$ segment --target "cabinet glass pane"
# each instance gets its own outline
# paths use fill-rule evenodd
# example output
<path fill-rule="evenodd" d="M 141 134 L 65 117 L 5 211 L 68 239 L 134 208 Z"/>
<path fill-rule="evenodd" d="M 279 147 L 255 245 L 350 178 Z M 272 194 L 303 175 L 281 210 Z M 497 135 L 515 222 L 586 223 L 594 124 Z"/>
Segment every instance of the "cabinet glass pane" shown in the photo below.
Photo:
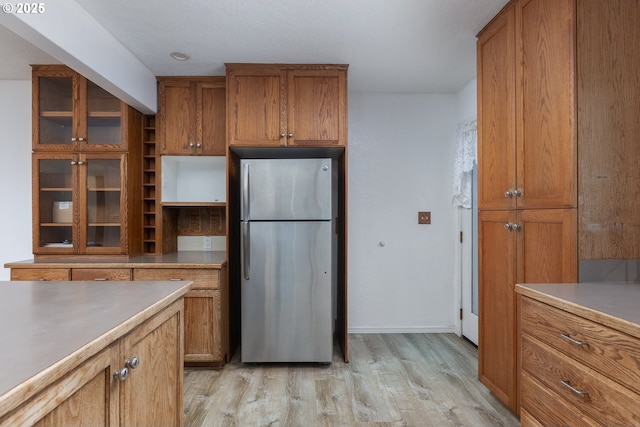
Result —
<path fill-rule="evenodd" d="M 72 77 L 39 77 L 39 136 L 38 140 L 40 144 L 70 144 L 72 135 L 72 118 L 73 112 L 72 81 Z"/>
<path fill-rule="evenodd" d="M 103 89 L 91 82 L 87 82 L 87 107 L 88 111 L 87 126 L 87 141 L 89 145 L 104 144 L 121 144 L 121 122 L 120 101 L 115 97 Z"/>
<path fill-rule="evenodd" d="M 73 202 L 72 197 L 72 167 L 70 159 L 40 159 L 38 163 L 39 205 L 38 219 L 39 223 L 39 247 L 72 247 Z"/>
<path fill-rule="evenodd" d="M 119 247 L 121 230 L 121 175 L 119 159 L 87 159 L 87 186 L 86 190 L 87 210 L 87 247 Z"/>

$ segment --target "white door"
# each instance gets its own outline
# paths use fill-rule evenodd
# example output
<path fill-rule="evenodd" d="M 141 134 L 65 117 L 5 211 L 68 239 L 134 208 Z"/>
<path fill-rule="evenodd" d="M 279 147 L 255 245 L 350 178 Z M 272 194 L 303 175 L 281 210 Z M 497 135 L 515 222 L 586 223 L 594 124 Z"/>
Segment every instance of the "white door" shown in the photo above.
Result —
<path fill-rule="evenodd" d="M 462 335 L 477 345 L 478 343 L 478 271 L 477 252 L 478 248 L 477 235 L 477 175 L 475 167 L 473 174 L 472 201 L 472 209 L 468 209 L 460 208 L 461 228 L 463 235 L 461 252 L 462 314 Z"/>

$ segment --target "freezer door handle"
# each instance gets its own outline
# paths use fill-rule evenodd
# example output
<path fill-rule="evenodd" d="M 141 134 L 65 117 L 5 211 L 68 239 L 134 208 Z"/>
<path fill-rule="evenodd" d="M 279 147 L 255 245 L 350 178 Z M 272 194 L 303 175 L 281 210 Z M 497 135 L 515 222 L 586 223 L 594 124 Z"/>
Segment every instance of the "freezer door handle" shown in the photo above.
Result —
<path fill-rule="evenodd" d="M 249 280 L 250 266 L 250 237 L 249 239 L 250 231 L 250 222 L 242 222 L 242 237 L 243 241 L 242 245 L 243 249 L 243 272 L 244 280 Z"/>
<path fill-rule="evenodd" d="M 249 187 L 250 189 L 249 182 L 249 164 L 244 162 L 242 173 L 243 174 L 242 181 L 242 219 L 246 222 L 249 218 Z"/>

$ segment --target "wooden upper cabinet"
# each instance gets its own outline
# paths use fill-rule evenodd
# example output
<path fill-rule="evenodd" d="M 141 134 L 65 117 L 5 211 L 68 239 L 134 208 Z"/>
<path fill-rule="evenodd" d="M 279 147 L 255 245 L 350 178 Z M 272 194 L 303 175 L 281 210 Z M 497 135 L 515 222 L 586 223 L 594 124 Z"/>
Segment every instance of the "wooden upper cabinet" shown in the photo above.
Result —
<path fill-rule="evenodd" d="M 577 153 L 575 90 L 576 85 L 575 70 L 576 17 L 574 0 L 530 0 L 518 2 L 516 8 L 518 28 L 516 32 L 519 45 L 517 50 L 522 56 L 517 60 L 516 79 L 522 90 L 516 91 L 517 119 L 519 124 L 517 156 L 517 185 L 522 193 L 518 199 L 518 206 L 522 208 L 576 207 Z"/>
<path fill-rule="evenodd" d="M 504 209 L 515 208 L 516 197 L 508 197 L 506 193 L 516 191 L 516 158 L 515 85 L 515 14 L 513 5 L 509 5 L 480 34 L 477 42 L 478 110 L 478 202 L 481 209 Z"/>
<path fill-rule="evenodd" d="M 159 77 L 159 107 L 158 138 L 161 155 L 218 155 L 222 156 L 226 154 L 226 98 L 225 77 Z"/>
<path fill-rule="evenodd" d="M 322 147 L 345 146 L 347 137 L 347 65 L 285 65 L 263 64 L 227 64 L 227 83 L 228 141 L 230 146 L 252 146 L 256 147 L 295 146 Z"/>
<path fill-rule="evenodd" d="M 103 89 L 67 67 L 63 65 L 34 65 L 32 70 L 33 122 L 33 151 L 66 151 L 73 150 L 92 151 L 123 151 L 127 149 L 129 137 L 127 120 L 130 107 Z"/>
<path fill-rule="evenodd" d="M 523 0 L 510 3 L 480 34 L 478 40 L 478 133 L 479 205 L 480 209 L 537 208 L 576 208 L 577 154 L 575 87 L 575 2 L 571 0 Z"/>

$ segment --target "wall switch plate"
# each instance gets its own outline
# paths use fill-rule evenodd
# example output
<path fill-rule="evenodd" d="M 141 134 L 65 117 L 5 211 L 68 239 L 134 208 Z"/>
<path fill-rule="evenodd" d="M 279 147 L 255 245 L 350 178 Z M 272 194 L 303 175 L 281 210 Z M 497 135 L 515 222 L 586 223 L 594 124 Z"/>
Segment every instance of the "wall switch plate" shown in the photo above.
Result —
<path fill-rule="evenodd" d="M 211 251 L 212 249 L 212 238 L 209 236 L 204 236 L 203 239 L 203 250 L 207 251 Z"/>
<path fill-rule="evenodd" d="M 418 212 L 418 224 L 431 224 L 431 212 L 427 211 L 420 211 L 422 212 Z"/>

